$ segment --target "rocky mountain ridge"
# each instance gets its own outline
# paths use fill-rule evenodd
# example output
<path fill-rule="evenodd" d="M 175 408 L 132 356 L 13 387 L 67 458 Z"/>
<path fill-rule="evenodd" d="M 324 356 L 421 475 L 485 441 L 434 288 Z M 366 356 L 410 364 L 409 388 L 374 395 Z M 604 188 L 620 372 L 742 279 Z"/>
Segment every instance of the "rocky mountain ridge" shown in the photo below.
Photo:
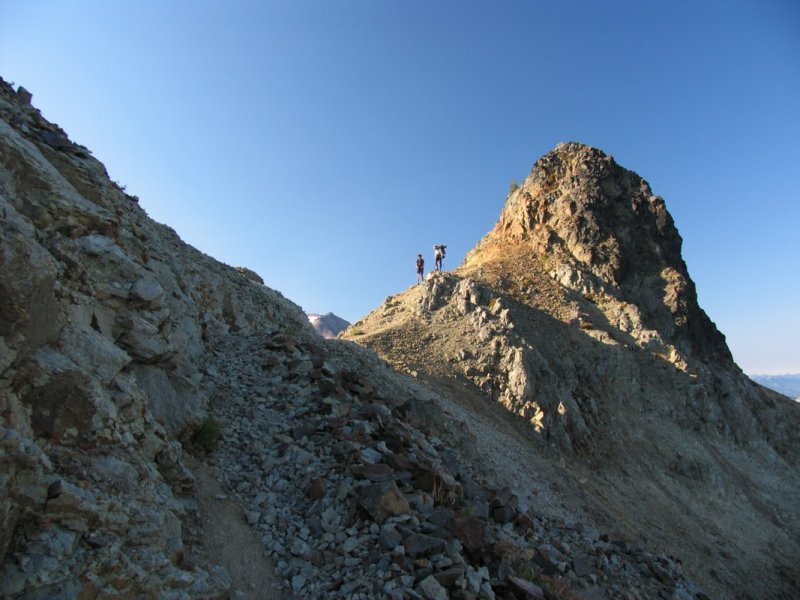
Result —
<path fill-rule="evenodd" d="M 639 176 L 622 168 L 601 151 L 574 143 L 563 144 L 537 161 L 529 177 L 508 198 L 498 222 L 453 273 L 431 274 L 425 283 L 390 298 L 342 335 L 373 349 L 392 364 L 480 408 L 489 400 L 528 424 L 527 442 L 541 449 L 523 478 L 567 461 L 575 472 L 561 475 L 577 492 L 572 506 L 601 507 L 596 521 L 642 537 L 680 558 L 693 578 L 718 597 L 792 597 L 800 591 L 800 582 L 785 557 L 796 555 L 800 518 L 797 507 L 800 410 L 788 399 L 752 383 L 733 362 L 723 337 L 697 303 L 694 287 L 680 253 L 680 237 L 664 204 Z"/>
<path fill-rule="evenodd" d="M 442 598 L 703 597 L 670 556 L 649 550 L 622 532 L 595 529 L 588 514 L 574 512 L 552 486 L 552 476 L 528 477 L 523 483 L 533 502 L 511 487 L 515 471 L 532 452 L 511 430 L 493 431 L 453 396 L 443 395 L 394 370 L 372 353 L 348 342 L 324 340 L 314 332 L 303 312 L 248 269 L 228 267 L 183 243 L 172 230 L 149 219 L 135 199 L 110 180 L 102 164 L 31 106 L 31 96 L 0 82 L 0 404 L 0 596 L 13 599 L 54 598 Z M 511 446 L 519 460 L 506 459 Z"/>
<path fill-rule="evenodd" d="M 330 312 L 324 314 L 315 314 L 311 313 L 307 315 L 314 329 L 323 337 L 327 339 L 335 339 L 339 333 L 351 325 L 349 322 Z"/>

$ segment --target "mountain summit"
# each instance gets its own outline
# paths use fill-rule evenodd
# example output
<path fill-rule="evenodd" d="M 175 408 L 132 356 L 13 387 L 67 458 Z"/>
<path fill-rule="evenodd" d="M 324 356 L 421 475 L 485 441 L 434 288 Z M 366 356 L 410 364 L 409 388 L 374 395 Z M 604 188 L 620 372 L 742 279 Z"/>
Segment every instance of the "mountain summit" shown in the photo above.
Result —
<path fill-rule="evenodd" d="M 510 194 L 497 223 L 453 273 L 431 273 L 425 284 L 393 296 L 341 335 L 378 351 L 386 360 L 456 397 L 492 427 L 492 432 L 517 431 L 506 440 L 509 465 L 521 488 L 536 480 L 556 480 L 572 511 L 656 544 L 682 560 L 693 577 L 722 597 L 761 597 L 765 588 L 786 599 L 800 592 L 800 582 L 784 559 L 799 552 L 800 512 L 795 498 L 800 485 L 800 410 L 793 402 L 750 381 L 734 363 L 723 336 L 697 303 L 695 288 L 681 255 L 682 240 L 663 201 L 639 175 L 623 168 L 601 150 L 572 142 L 561 144 L 537 161 L 524 183 Z M 527 446 L 539 449 L 533 454 L 514 449 Z M 526 499 L 536 505 L 535 490 Z"/>
<path fill-rule="evenodd" d="M 572 141 L 561 144 L 538 160 L 522 185 L 510 195 L 495 227 L 466 258 L 465 266 L 481 264 L 483 255 L 501 253 L 507 245 L 516 243 L 528 246 L 535 254 L 548 258 L 549 274 L 565 287 L 587 296 L 601 298 L 603 312 L 612 324 L 680 362 L 691 356 L 728 366 L 733 362 L 724 338 L 698 304 L 694 286 L 681 255 L 682 240 L 661 197 L 653 194 L 648 183 L 635 173 L 617 165 L 613 158 L 600 150 Z"/>
<path fill-rule="evenodd" d="M 308 313 L 307 315 L 311 324 L 317 332 L 323 337 L 327 339 L 334 339 L 342 331 L 349 327 L 350 323 L 347 321 L 330 312 L 323 314 Z"/>

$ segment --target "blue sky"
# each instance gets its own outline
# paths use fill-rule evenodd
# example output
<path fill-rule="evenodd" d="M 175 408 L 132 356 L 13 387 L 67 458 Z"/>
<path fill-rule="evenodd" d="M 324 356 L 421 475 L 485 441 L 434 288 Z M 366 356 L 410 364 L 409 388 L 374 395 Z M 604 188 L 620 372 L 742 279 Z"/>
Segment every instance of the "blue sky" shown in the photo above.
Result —
<path fill-rule="evenodd" d="M 790 0 L 665 2 L 575 0 L 512 2 L 442 1 L 75 1 L 0 0 L 0 75 L 31 90 L 36 107 L 97 156 L 152 217 L 173 227 L 186 241 L 229 264 L 247 266 L 309 312 L 332 312 L 353 321 L 414 281 L 414 256 L 440 242 L 449 245 L 445 267 L 456 267 L 466 253 L 496 222 L 511 180 L 522 181 L 536 159 L 562 141 L 575 140 L 599 147 L 645 178 L 666 201 L 684 240 L 684 255 L 704 308 L 727 337 L 737 362 L 749 373 L 800 372 L 800 277 L 798 240 L 800 173 L 800 4 Z"/>

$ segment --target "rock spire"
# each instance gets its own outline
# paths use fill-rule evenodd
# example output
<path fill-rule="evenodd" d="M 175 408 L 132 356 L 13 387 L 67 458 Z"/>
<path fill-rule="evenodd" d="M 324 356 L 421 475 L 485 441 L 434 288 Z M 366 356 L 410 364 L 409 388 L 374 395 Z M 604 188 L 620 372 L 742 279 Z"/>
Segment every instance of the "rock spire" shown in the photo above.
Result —
<path fill-rule="evenodd" d="M 566 287 L 586 295 L 606 297 L 620 315 L 635 313 L 633 320 L 657 334 L 659 341 L 672 347 L 683 357 L 695 356 L 730 366 L 732 359 L 723 336 L 698 304 L 695 287 L 681 254 L 682 240 L 662 198 L 653 194 L 648 183 L 635 173 L 618 165 L 612 157 L 595 148 L 574 142 L 561 144 L 536 161 L 531 172 L 519 188 L 510 194 L 496 225 L 478 245 L 476 250 L 511 243 L 522 243 L 547 260 L 552 276 Z M 473 264 L 481 260 L 474 249 L 465 262 Z M 621 326 L 635 329 L 622 318 Z"/>

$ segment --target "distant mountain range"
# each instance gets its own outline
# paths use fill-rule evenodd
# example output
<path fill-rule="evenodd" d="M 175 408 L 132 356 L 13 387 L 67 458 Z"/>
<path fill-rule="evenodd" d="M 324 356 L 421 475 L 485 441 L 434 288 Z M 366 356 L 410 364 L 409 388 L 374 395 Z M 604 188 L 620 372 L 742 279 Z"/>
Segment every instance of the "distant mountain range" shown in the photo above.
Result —
<path fill-rule="evenodd" d="M 307 314 L 309 320 L 316 331 L 323 337 L 327 339 L 331 339 L 336 338 L 339 333 L 351 325 L 349 322 L 329 312 L 325 314 Z"/>
<path fill-rule="evenodd" d="M 766 387 L 795 399 L 800 400 L 800 374 L 786 374 L 784 375 L 752 375 L 751 379 Z"/>

